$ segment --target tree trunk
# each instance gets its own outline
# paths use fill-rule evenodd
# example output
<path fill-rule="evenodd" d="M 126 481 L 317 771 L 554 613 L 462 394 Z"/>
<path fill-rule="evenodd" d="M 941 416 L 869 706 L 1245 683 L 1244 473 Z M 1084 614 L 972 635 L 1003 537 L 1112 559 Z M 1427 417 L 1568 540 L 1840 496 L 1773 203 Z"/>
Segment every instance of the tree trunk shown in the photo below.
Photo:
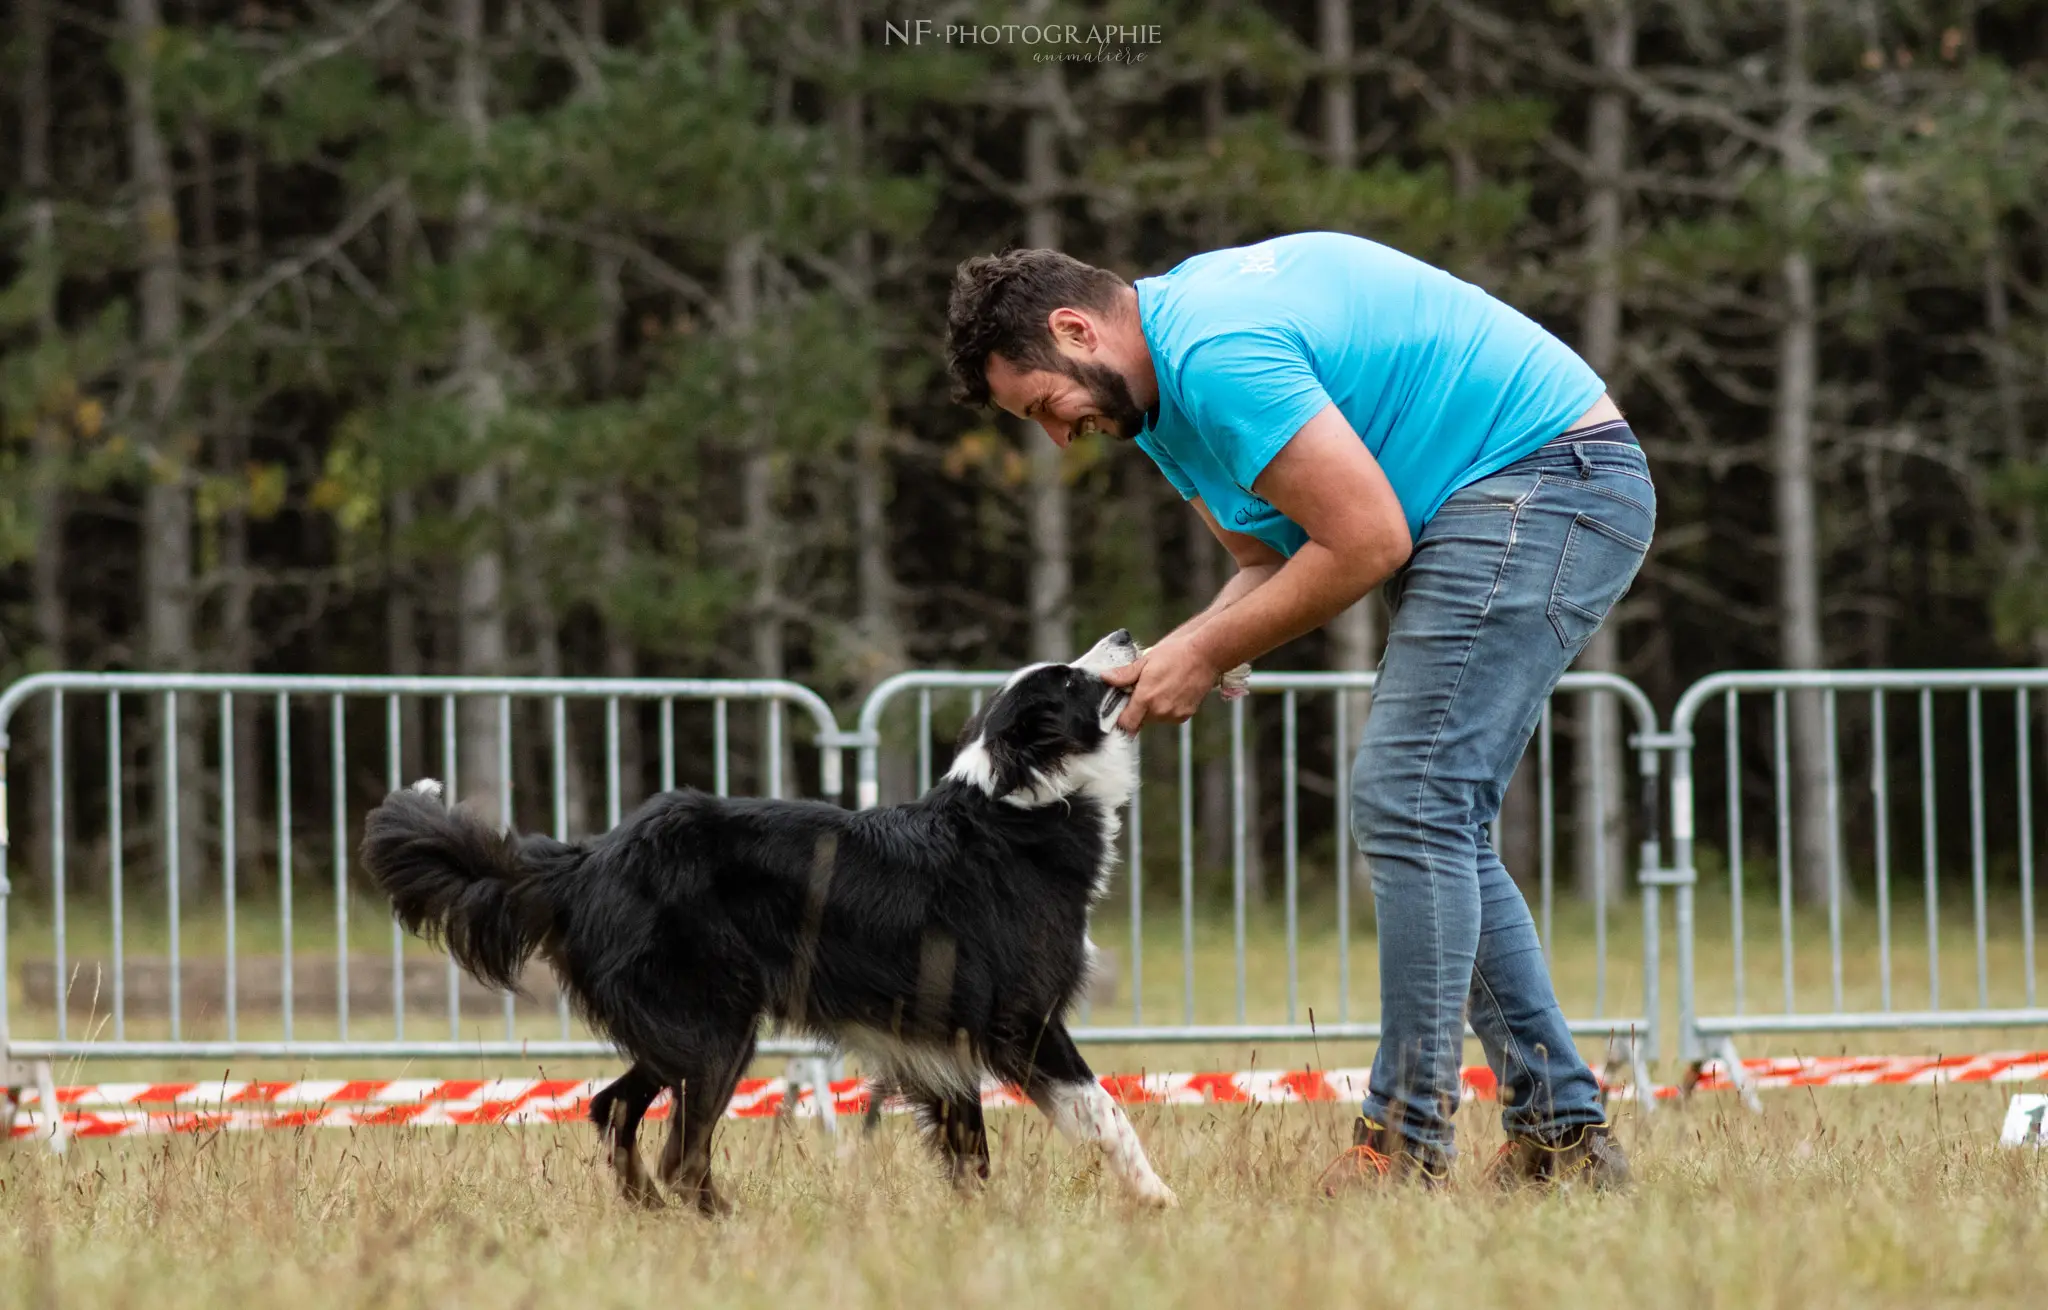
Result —
<path fill-rule="evenodd" d="M 857 653 L 853 671 L 857 693 L 864 698 L 882 680 L 909 667 L 911 658 L 905 638 L 900 583 L 894 571 L 893 536 L 887 511 L 891 487 L 889 453 L 891 440 L 888 395 L 877 376 L 854 435 L 854 484 Z M 872 233 L 863 219 L 849 236 L 846 257 L 860 323 L 872 339 L 882 330 L 882 315 L 877 303 L 876 258 Z M 856 86 L 843 92 L 835 106 L 844 175 L 864 197 L 867 189 L 867 97 Z M 878 753 L 880 795 L 885 798 L 907 798 L 915 789 L 915 750 L 885 749 Z M 860 0 L 837 0 L 838 38 L 845 57 L 857 71 L 863 61 L 863 6 Z"/>
<path fill-rule="evenodd" d="M 19 6 L 22 52 L 20 100 L 23 189 L 27 198 L 26 276 L 35 281 L 37 345 L 47 350 L 57 342 L 56 288 L 58 277 L 49 159 L 51 108 L 48 77 L 49 19 L 46 0 L 21 0 Z M 63 587 L 68 461 L 64 420 L 50 410 L 51 398 L 38 396 L 35 407 L 31 483 L 36 534 L 30 581 L 38 667 L 65 668 L 66 602 Z M 36 871 L 50 868 L 55 835 L 46 824 L 31 824 L 28 867 Z M 44 762 L 52 757 L 54 743 L 42 737 L 39 723 L 37 746 Z M 33 776 L 42 770 L 25 767 L 22 776 Z"/>
<path fill-rule="evenodd" d="M 1028 597 L 1031 622 L 1031 657 L 1036 660 L 1066 660 L 1074 657 L 1072 626 L 1072 575 L 1069 500 L 1062 467 L 1062 454 L 1033 423 L 1015 424 L 1028 451 L 1029 543 L 1031 562 Z M 1029 115 L 1025 136 L 1026 244 L 1034 248 L 1057 248 L 1062 243 L 1057 202 L 1060 183 L 1055 106 L 1063 90 L 1061 69 L 1055 63 L 1038 76 L 1039 105 Z"/>
<path fill-rule="evenodd" d="M 1318 0 L 1319 50 L 1327 66 L 1321 89 L 1322 145 L 1329 168 L 1348 170 L 1356 167 L 1358 154 L 1356 87 L 1349 63 L 1353 54 L 1353 16 L 1351 0 Z M 1338 671 L 1364 671 L 1376 668 L 1381 647 L 1381 606 L 1377 596 L 1369 594 L 1332 620 L 1328 627 L 1331 668 Z M 1360 741 L 1371 702 L 1370 693 L 1344 693 L 1350 751 Z"/>
<path fill-rule="evenodd" d="M 1462 110 L 1469 102 L 1471 91 L 1473 48 L 1472 34 L 1469 27 L 1454 16 L 1451 20 L 1447 51 L 1452 103 Z M 1460 197 L 1469 197 L 1477 191 L 1480 178 L 1477 160 L 1464 142 L 1454 139 L 1448 148 L 1453 194 Z"/>
<path fill-rule="evenodd" d="M 248 545 L 248 514 L 240 495 L 225 498 L 211 532 L 216 545 L 210 565 L 215 572 L 197 589 L 218 598 L 213 663 L 220 671 L 247 672 L 254 670 L 253 591 Z M 199 124 L 187 128 L 187 153 L 192 159 L 194 248 L 200 265 L 201 300 L 212 313 L 224 302 L 224 290 L 220 270 L 225 261 L 218 226 L 218 170 L 210 133 Z M 222 783 L 234 789 L 237 850 L 250 857 L 260 851 L 261 826 L 258 703 L 254 697 L 240 697 L 233 706 L 234 770 Z M 224 380 L 215 379 L 208 395 L 206 421 L 214 451 L 213 472 L 229 486 L 247 487 L 248 428 L 237 411 L 237 400 Z M 236 276 L 253 277 L 255 224 L 253 162 L 238 171 L 237 196 L 247 211 L 246 233 L 235 254 Z M 208 797 L 209 808 L 220 798 Z"/>
<path fill-rule="evenodd" d="M 419 562 L 410 559 L 401 542 L 416 518 L 415 498 L 411 489 L 393 489 L 387 497 L 383 559 L 385 578 L 385 656 L 388 672 L 400 676 L 416 676 L 424 672 L 416 602 L 413 594 L 412 571 Z M 430 771 L 426 767 L 424 703 L 421 697 L 403 697 L 400 704 L 399 781 L 405 785 Z"/>
<path fill-rule="evenodd" d="M 1818 391 L 1817 300 L 1811 255 L 1795 231 L 1779 266 L 1784 296 L 1779 336 L 1773 441 L 1776 525 L 1780 551 L 1779 592 L 1781 642 L 1784 667 L 1796 670 L 1820 669 L 1825 663 L 1821 619 L 1819 541 L 1814 474 L 1814 416 Z M 1823 904 L 1830 889 L 1826 732 L 1819 693 L 1791 694 L 1791 811 L 1795 817 L 1795 879 L 1803 900 Z M 1785 70 L 1787 106 L 1779 128 L 1781 160 L 1794 189 L 1792 220 L 1806 203 L 1801 191 L 1820 170 L 1820 162 L 1807 136 L 1811 107 L 1805 51 L 1807 20 L 1805 0 L 1786 0 Z"/>
<path fill-rule="evenodd" d="M 620 260 L 614 255 L 602 254 L 597 258 L 594 276 L 603 321 L 594 346 L 593 388 L 597 399 L 608 397 L 617 385 L 618 325 L 624 310 Z M 631 565 L 631 498 L 624 478 L 609 480 L 600 491 L 597 508 L 604 576 L 613 586 L 626 575 Z M 630 808 L 647 790 L 642 724 L 633 701 L 621 704 L 618 746 L 623 805 Z M 605 672 L 610 678 L 627 679 L 638 675 L 637 656 L 632 634 L 615 618 L 605 624 Z"/>
<path fill-rule="evenodd" d="M 412 556 L 405 542 L 418 513 L 414 489 L 389 483 L 394 453 L 387 448 L 385 456 L 386 484 L 382 550 L 385 654 L 386 669 L 394 675 L 415 676 L 424 672 L 424 647 L 419 623 L 418 574 L 428 563 Z M 426 705 L 423 697 L 400 698 L 398 782 L 403 785 L 433 772 L 428 765 Z M 391 275 L 400 285 L 412 280 L 424 261 L 416 261 L 412 241 L 416 218 L 409 195 L 395 201 L 388 220 Z M 408 397 L 418 382 L 413 362 L 401 353 L 392 372 L 393 399 Z"/>
<path fill-rule="evenodd" d="M 762 325 L 760 307 L 766 250 L 759 226 L 734 236 L 726 250 L 723 293 L 728 329 L 739 349 L 735 369 L 743 418 L 736 442 L 746 452 L 741 469 L 742 537 L 752 570 L 748 615 L 750 673 L 775 679 L 785 674 L 782 590 L 786 543 L 778 496 L 779 473 L 770 430 L 761 420 L 762 402 L 757 335 Z M 713 36 L 721 69 L 736 73 L 746 58 L 737 9 L 720 12 Z M 762 704 L 755 750 L 758 794 L 770 794 L 772 708 Z M 784 768 L 784 792 L 792 781 Z"/>
<path fill-rule="evenodd" d="M 237 277 L 247 280 L 259 275 L 261 259 L 261 218 L 258 186 L 260 162 L 256 142 L 246 140 L 237 172 L 237 204 L 243 222 L 236 258 Z M 253 607 L 255 576 L 249 549 L 248 515 L 239 501 L 232 506 L 229 527 L 234 575 L 239 581 L 243 629 L 246 633 L 244 667 L 253 672 L 265 652 L 256 647 Z M 236 811 L 252 834 L 262 832 L 260 797 L 264 792 L 259 772 L 261 730 L 256 713 L 238 715 L 236 752 L 244 768 Z M 251 417 L 245 405 L 229 415 L 229 428 L 236 451 L 245 462 L 251 449 Z M 276 833 L 277 842 L 288 840 L 288 833 Z"/>
<path fill-rule="evenodd" d="M 122 0 L 123 36 L 127 46 L 125 83 L 137 236 L 140 254 L 140 397 L 138 433 L 150 464 L 150 480 L 144 496 L 144 648 L 152 669 L 177 672 L 194 668 L 196 648 L 193 578 L 193 512 L 188 467 L 194 454 L 182 446 L 173 430 L 181 313 L 178 218 L 166 149 L 157 125 L 154 73 L 163 30 L 156 0 Z M 193 696 L 180 697 L 176 723 L 167 722 L 162 697 L 151 697 L 155 732 L 154 768 L 164 770 L 163 744 L 175 733 L 178 749 L 177 776 L 158 772 L 158 816 L 167 844 L 172 815 L 166 798 L 177 784 L 177 855 L 183 887 L 197 889 L 204 870 L 199 787 L 181 784 L 204 771 L 200 722 Z"/>
<path fill-rule="evenodd" d="M 618 384 L 620 326 L 625 310 L 621 280 L 622 260 L 616 253 L 599 252 L 594 259 L 593 278 L 601 320 L 592 345 L 592 399 L 609 399 Z M 598 494 L 598 509 L 604 577 L 614 586 L 631 565 L 631 497 L 624 477 L 606 482 Z M 622 703 L 618 744 L 623 807 L 629 808 L 648 791 L 642 727 L 635 703 Z M 637 676 L 637 654 L 631 634 L 614 618 L 605 623 L 605 672 L 612 679 Z M 587 48 L 595 54 L 605 46 L 603 0 L 579 0 L 579 32 Z M 600 94 L 602 88 L 592 81 L 580 88 L 585 96 Z"/>
<path fill-rule="evenodd" d="M 1990 337 L 1990 361 L 1995 386 L 2001 438 L 2001 457 L 2014 471 L 2040 455 L 2029 452 L 2013 338 L 2004 240 L 1994 224 L 1983 260 L 1983 294 L 1986 324 Z M 2007 568 L 2034 568 L 2040 556 L 2038 512 L 2031 507 L 2020 507 L 2013 548 L 2003 553 Z M 2037 627 L 2029 636 L 2028 643 L 2037 653 L 2037 657 L 2048 663 L 2048 628 Z M 2048 697 L 2043 697 L 2043 710 L 2048 713 Z"/>
<path fill-rule="evenodd" d="M 1590 367 L 1610 379 L 1619 362 L 1619 334 L 1623 313 L 1618 262 L 1622 239 L 1623 191 L 1629 133 L 1629 103 L 1622 88 L 1608 83 L 1595 91 L 1589 108 L 1587 152 L 1591 165 L 1584 253 L 1590 287 L 1582 309 L 1582 351 Z M 1590 901 L 1603 890 L 1599 882 L 1604 860 L 1605 893 L 1616 896 L 1627 887 L 1626 793 L 1628 777 L 1621 709 L 1611 695 L 1598 693 L 1575 698 L 1580 740 L 1574 755 L 1574 886 L 1579 896 Z M 1633 69 L 1637 31 L 1631 0 L 1602 0 L 1586 13 L 1589 33 L 1600 71 L 1613 77 Z M 1617 672 L 1620 665 L 1619 617 L 1612 616 L 1583 651 L 1577 666 L 1587 671 Z"/>
<path fill-rule="evenodd" d="M 492 449 L 492 428 L 505 406 L 493 329 L 481 305 L 476 264 L 492 239 L 490 201 L 476 167 L 487 147 L 490 133 L 483 0 L 451 0 L 451 25 L 458 43 L 452 105 L 472 153 L 472 173 L 459 199 L 456 247 L 468 302 L 459 329 L 457 367 L 473 467 L 459 479 L 456 510 L 468 532 L 458 585 L 457 660 L 462 673 L 487 676 L 508 673 L 509 649 L 505 608 L 501 468 Z M 494 818 L 499 815 L 509 780 L 501 776 L 496 697 L 469 697 L 460 702 L 458 794 Z"/>
<path fill-rule="evenodd" d="M 878 384 L 863 398 L 864 412 L 855 434 L 856 579 L 858 624 L 861 647 L 858 682 L 863 694 L 877 682 L 907 666 L 898 607 L 898 583 L 894 574 L 886 509 L 889 493 L 887 394 Z M 849 90 L 835 106 L 843 172 L 856 189 L 866 190 L 866 97 L 858 90 Z M 879 328 L 875 283 L 876 275 L 872 233 L 862 225 L 848 237 L 847 262 L 860 320 L 871 332 Z M 860 0 L 837 0 L 839 36 L 848 59 L 857 64 L 861 56 Z"/>
<path fill-rule="evenodd" d="M 630 565 L 630 502 L 625 485 L 615 481 L 605 486 L 598 500 L 604 575 L 612 580 L 622 577 Z M 621 701 L 618 744 L 623 806 L 629 809 L 649 793 L 639 701 Z M 629 679 L 638 675 L 637 654 L 632 637 L 622 624 L 611 622 L 606 624 L 604 659 L 606 676 L 616 679 Z"/>
<path fill-rule="evenodd" d="M 37 289 L 36 330 L 39 344 L 46 348 L 57 339 L 56 288 L 58 275 L 49 158 L 51 111 L 48 77 L 49 24 L 47 0 L 19 0 L 22 50 L 20 105 L 22 132 L 22 184 L 27 197 L 28 269 Z M 39 403 L 36 416 L 33 483 L 37 533 L 31 581 L 36 635 L 46 665 L 63 668 L 66 613 L 63 587 L 67 454 L 63 422 Z"/>
<path fill-rule="evenodd" d="M 1356 87 L 1349 63 L 1353 55 L 1353 14 L 1350 0 L 1318 0 L 1318 44 L 1326 69 L 1321 85 L 1322 142 L 1329 167 L 1349 170 L 1357 165 Z"/>
<path fill-rule="evenodd" d="M 521 549 L 513 554 L 522 608 L 529 618 L 533 673 L 542 678 L 561 678 L 565 672 L 561 643 L 562 625 L 539 552 Z M 590 759 L 578 751 L 578 706 L 571 700 L 565 710 L 562 808 L 568 832 L 575 837 L 609 828 L 608 816 L 595 812 L 595 802 L 607 796 L 603 757 L 598 755 L 596 770 L 586 767 Z M 523 767 L 532 769 L 531 795 L 545 798 L 545 809 L 536 811 L 552 831 L 555 800 L 553 759 L 554 727 L 552 702 L 541 702 L 538 740 L 546 744 L 514 761 L 515 773 Z M 570 531 L 566 506 L 562 506 L 545 534 L 558 540 Z M 621 704 L 622 722 L 627 705 Z"/>
<path fill-rule="evenodd" d="M 750 415 L 737 439 L 746 453 L 742 467 L 742 534 L 753 575 L 749 604 L 749 674 L 767 679 L 785 676 L 785 630 L 781 594 L 786 546 L 780 503 L 776 452 L 767 430 L 751 417 L 758 413 L 760 379 L 754 337 L 759 329 L 763 247 L 759 233 L 750 232 L 735 238 L 727 249 L 724 294 L 729 324 L 740 351 L 737 369 L 743 411 Z M 770 794 L 771 759 L 770 710 L 764 703 L 755 754 L 759 762 L 759 794 Z M 790 780 L 785 776 L 783 790 L 788 791 Z"/>

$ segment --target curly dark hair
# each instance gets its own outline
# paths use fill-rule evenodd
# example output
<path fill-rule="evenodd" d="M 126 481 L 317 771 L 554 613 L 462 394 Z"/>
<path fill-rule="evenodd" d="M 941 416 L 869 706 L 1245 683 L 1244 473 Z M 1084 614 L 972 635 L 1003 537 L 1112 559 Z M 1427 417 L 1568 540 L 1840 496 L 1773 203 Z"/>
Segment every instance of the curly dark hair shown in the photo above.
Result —
<path fill-rule="evenodd" d="M 957 266 L 949 298 L 947 354 L 955 401 L 977 407 L 992 403 L 986 373 L 990 355 L 999 354 L 1022 370 L 1055 369 L 1062 365 L 1046 322 L 1051 311 L 1068 306 L 1106 314 L 1118 308 L 1120 292 L 1130 285 L 1114 272 L 1092 266 L 1052 249 L 1030 248 L 968 258 Z"/>

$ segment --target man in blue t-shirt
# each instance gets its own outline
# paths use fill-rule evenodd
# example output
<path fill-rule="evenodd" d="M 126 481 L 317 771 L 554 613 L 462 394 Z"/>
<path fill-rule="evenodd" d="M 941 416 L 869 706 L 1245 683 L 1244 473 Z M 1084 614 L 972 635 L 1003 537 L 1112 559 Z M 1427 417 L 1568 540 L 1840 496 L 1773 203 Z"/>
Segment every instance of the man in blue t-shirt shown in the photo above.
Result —
<path fill-rule="evenodd" d="M 1051 250 L 1018 250 L 961 263 L 949 299 L 949 362 L 958 399 L 1035 420 L 1060 447 L 1082 432 L 1136 441 L 1239 564 L 1212 603 L 1111 679 L 1131 690 L 1121 727 L 1186 720 L 1225 671 L 1321 626 L 1383 583 L 1392 620 L 1351 782 L 1354 837 L 1371 868 L 1378 923 L 1383 1035 L 1351 1149 L 1324 1173 L 1325 1190 L 1392 1177 L 1436 1185 L 1448 1179 L 1467 1013 L 1499 1082 L 1508 1141 L 1488 1171 L 1497 1183 L 1624 1183 L 1628 1164 L 1608 1132 L 1596 1082 L 1561 1015 L 1527 905 L 1490 845 L 1488 828 L 1552 689 L 1634 579 L 1653 531 L 1656 498 L 1640 448 L 1599 378 L 1570 348 L 1511 307 L 1443 271 L 1365 239 L 1312 232 L 1200 255 L 1135 284 Z"/>

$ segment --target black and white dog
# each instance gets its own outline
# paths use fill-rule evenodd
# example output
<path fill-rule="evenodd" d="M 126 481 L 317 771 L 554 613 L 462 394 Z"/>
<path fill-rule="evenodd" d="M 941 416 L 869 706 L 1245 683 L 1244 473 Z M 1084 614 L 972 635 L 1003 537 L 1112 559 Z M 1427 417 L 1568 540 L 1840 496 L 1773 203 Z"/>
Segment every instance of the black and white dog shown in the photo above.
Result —
<path fill-rule="evenodd" d="M 686 789 L 656 796 L 610 833 L 578 843 L 503 833 L 468 811 L 444 808 L 431 779 L 391 795 L 368 817 L 362 860 L 408 930 L 442 940 L 470 975 L 509 988 L 535 953 L 549 962 L 582 1014 L 636 1062 L 591 1103 L 625 1195 L 640 1204 L 660 1204 L 634 1144 L 640 1120 L 662 1087 L 676 1088 L 677 1110 L 660 1168 L 662 1182 L 709 1214 L 727 1209 L 710 1181 L 712 1133 L 751 1057 L 763 1016 L 854 1050 L 918 1110 L 956 1185 L 971 1186 L 990 1171 L 979 1086 L 986 1075 L 1018 1085 L 1067 1137 L 1099 1147 L 1113 1175 L 1140 1202 L 1175 1205 L 1121 1110 L 1098 1083 L 1062 1023 L 1089 975 L 1088 919 L 1115 863 L 1121 812 L 1135 781 L 1137 743 L 1113 724 L 1127 697 L 1098 676 L 1138 657 L 1129 633 L 1117 631 L 1072 664 L 1035 664 L 1014 674 L 965 725 L 952 769 L 922 800 L 856 812 L 817 802 L 725 799 Z"/>

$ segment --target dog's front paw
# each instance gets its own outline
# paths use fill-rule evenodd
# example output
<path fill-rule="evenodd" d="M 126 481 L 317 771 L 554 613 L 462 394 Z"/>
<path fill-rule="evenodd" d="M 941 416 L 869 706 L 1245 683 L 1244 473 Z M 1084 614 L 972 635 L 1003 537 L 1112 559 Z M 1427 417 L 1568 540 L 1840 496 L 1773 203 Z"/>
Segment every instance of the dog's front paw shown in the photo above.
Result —
<path fill-rule="evenodd" d="M 636 1149 L 614 1140 L 610 1153 L 610 1164 L 623 1199 L 629 1204 L 641 1209 L 658 1210 L 666 1207 L 665 1199 L 646 1170 Z"/>
<path fill-rule="evenodd" d="M 1154 1179 L 1135 1193 L 1134 1198 L 1140 1205 L 1150 1208 L 1164 1210 L 1177 1209 L 1180 1203 L 1174 1191 L 1162 1181 Z"/>
<path fill-rule="evenodd" d="M 620 1176 L 618 1180 L 622 1199 L 633 1207 L 650 1211 L 659 1211 L 667 1208 L 667 1201 L 651 1179 L 643 1172 Z"/>
<path fill-rule="evenodd" d="M 730 1217 L 734 1212 L 734 1205 L 721 1194 L 707 1180 L 697 1192 L 696 1203 L 700 1215 L 705 1218 L 715 1220 Z"/>

